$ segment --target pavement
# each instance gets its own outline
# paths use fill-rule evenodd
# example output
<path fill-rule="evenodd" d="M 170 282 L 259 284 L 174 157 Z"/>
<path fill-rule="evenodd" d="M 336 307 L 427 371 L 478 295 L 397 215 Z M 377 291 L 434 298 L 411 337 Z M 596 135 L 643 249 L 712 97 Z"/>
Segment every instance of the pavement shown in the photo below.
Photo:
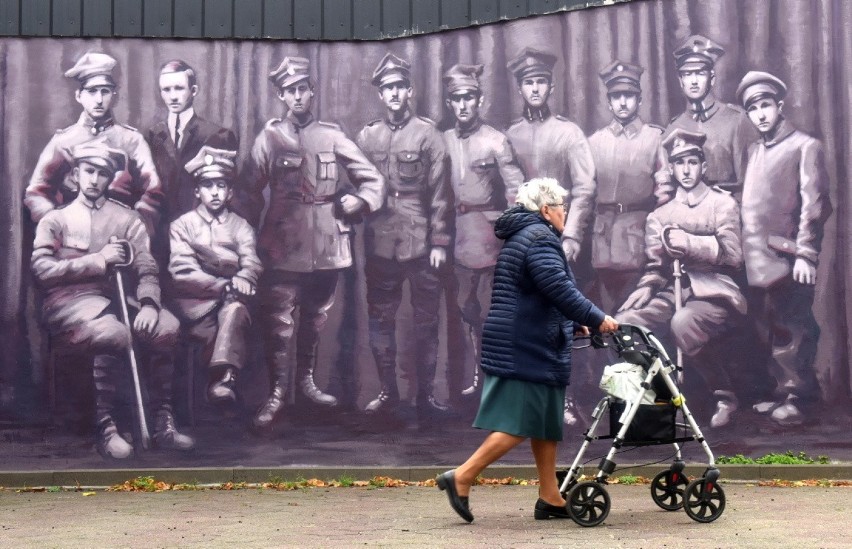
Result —
<path fill-rule="evenodd" d="M 726 497 L 726 509 L 715 522 L 704 524 L 692 521 L 683 510 L 667 512 L 652 503 L 647 485 L 611 485 L 606 488 L 611 497 L 611 512 L 601 525 L 585 529 L 569 520 L 535 521 L 532 516 L 538 488 L 531 486 L 476 486 L 471 493 L 471 506 L 476 519 L 469 525 L 453 514 L 443 493 L 433 487 L 365 488 L 309 488 L 285 491 L 249 489 L 231 491 L 211 490 L 154 493 L 78 492 L 43 493 L 0 491 L 0 546 L 20 548 L 205 547 L 575 547 L 639 548 L 650 547 L 821 547 L 828 548 L 851 547 L 843 524 L 849 524 L 851 487 L 815 487 L 781 488 L 729 482 L 722 484 Z"/>

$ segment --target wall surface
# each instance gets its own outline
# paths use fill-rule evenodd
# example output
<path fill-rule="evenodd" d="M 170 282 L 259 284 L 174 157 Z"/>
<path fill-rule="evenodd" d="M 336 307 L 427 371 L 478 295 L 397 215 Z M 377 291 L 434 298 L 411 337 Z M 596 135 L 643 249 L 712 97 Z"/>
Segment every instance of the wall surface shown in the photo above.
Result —
<path fill-rule="evenodd" d="M 428 465 L 456 463 L 480 442 L 480 433 L 471 429 L 483 377 L 474 351 L 489 297 L 491 226 L 517 183 L 537 175 L 554 176 L 573 191 L 568 213 L 580 251 L 571 264 L 581 290 L 614 315 L 662 257 L 658 331 L 671 355 L 684 346 L 685 393 L 716 453 L 756 455 L 789 449 L 849 460 L 849 227 L 849 102 L 852 6 L 842 1 L 660 1 L 633 2 L 384 41 L 238 40 L 174 39 L 179 10 L 170 11 L 174 27 L 157 39 L 93 37 L 80 22 L 66 37 L 0 38 L 0 168 L 7 185 L 0 187 L 0 302 L 4 351 L 0 357 L 0 469 L 273 465 Z M 177 302 L 190 290 L 174 288 L 165 245 L 169 221 L 192 209 L 192 180 L 182 169 L 200 147 L 202 136 L 215 148 L 236 150 L 233 207 L 260 229 L 257 247 L 266 272 L 256 283 L 257 295 L 244 299 L 251 321 L 235 385 L 239 401 L 223 408 L 208 401 L 208 382 L 221 375 L 189 341 L 198 325 Z M 124 149 L 132 165 L 116 179 L 111 196 L 138 208 L 151 228 L 165 307 L 183 321 L 181 334 L 147 343 L 143 334 L 135 338 L 148 425 L 154 431 L 167 396 L 179 430 L 195 438 L 190 454 L 141 449 L 126 354 L 91 343 L 119 325 L 113 277 L 101 270 L 82 282 L 70 261 L 95 253 L 120 222 L 94 232 L 70 213 L 77 179 L 69 163 L 70 146 L 91 140 Z M 670 182 L 658 145 L 688 107 L 672 52 L 694 33 L 706 36 L 726 50 L 715 63 L 709 113 L 686 114 L 687 124 L 708 134 L 708 174 L 719 174 L 721 158 L 732 158 L 731 178 L 706 179 L 731 188 L 679 202 L 684 211 L 653 210 L 654 174 Z M 734 95 L 739 81 L 751 70 L 768 71 L 786 83 L 783 138 L 767 149 Z M 87 125 L 75 80 L 62 75 L 90 51 L 116 58 L 113 125 Z M 210 121 L 200 129 L 190 129 L 176 152 L 160 88 L 160 66 L 173 58 L 187 62 L 197 73 L 196 117 Z M 584 420 L 603 393 L 596 387 L 602 367 L 615 359 L 605 351 L 576 351 L 570 396 L 581 419 L 565 428 L 564 459 L 576 450 Z M 372 73 L 388 52 L 410 63 L 412 125 L 394 131 Z M 526 120 L 524 95 L 507 64 L 526 46 L 555 55 L 551 92 L 541 91 L 547 108 Z M 615 60 L 643 67 L 637 121 L 622 134 L 599 73 Z M 269 73 L 294 56 L 309 61 L 311 125 L 293 124 Z M 681 256 L 686 272 L 685 308 L 672 329 L 671 243 L 662 244 L 662 225 L 710 238 L 717 253 Z M 444 76 L 457 63 L 483 66 L 476 80 L 482 97 L 466 104 L 486 125 L 460 131 Z M 103 460 L 95 450 L 103 437 L 104 394 L 120 434 L 137 442 L 133 457 Z M 198 265 L 220 277 L 227 253 L 198 236 L 188 239 Z M 257 414 L 275 385 L 287 390 L 273 428 L 257 428 Z M 267 31 L 274 18 L 254 18 L 260 27 L 245 37 L 372 38 L 356 34 L 297 35 L 294 30 Z M 317 405 L 304 398 L 301 382 L 311 367 L 317 387 L 335 397 L 336 407 Z M 333 204 L 348 192 L 358 194 L 374 210 L 355 217 L 341 214 Z M 402 404 L 366 414 L 375 397 L 397 383 Z M 807 262 L 766 246 L 769 236 L 785 237 Z M 93 356 L 113 353 L 116 359 L 107 385 Z M 323 252 L 326 263 L 292 266 L 306 248 Z M 711 428 L 720 401 L 732 412 L 730 423 Z M 715 127 L 712 116 L 728 116 L 739 133 Z M 50 34 L 57 33 L 61 2 L 52 2 Z M 33 251 L 59 259 L 47 269 L 33 261 Z M 616 266 L 601 253 L 608 245 L 623 257 Z M 432 249 L 443 248 L 449 257 L 436 269 Z M 121 35 L 116 21 L 100 27 L 104 35 Z M 199 26 L 219 2 L 190 3 L 204 6 Z M 773 261 L 754 261 L 754 241 Z M 147 195 L 160 218 L 136 203 Z M 43 219 L 72 223 L 49 232 Z M 409 28 L 414 12 L 399 17 L 398 29 Z M 107 308 L 91 302 L 90 281 Z M 373 203 L 381 183 L 391 198 Z M 64 206 L 47 217 L 38 205 Z M 699 448 L 687 449 L 690 459 L 704 460 Z M 808 268 L 815 268 L 815 285 L 805 281 Z M 779 266 L 783 276 L 761 286 Z M 196 36 L 213 36 L 206 22 Z M 149 35 L 147 22 L 131 34 Z M 9 27 L 6 34 L 39 34 Z M 236 346 L 233 340 L 219 347 L 226 354 Z M 124 278 L 132 296 L 137 279 Z M 48 3 L 22 3 L 28 11 Z M 520 452 L 507 461 L 528 462 Z M 714 279 L 715 294 L 701 284 Z M 313 358 L 312 333 L 320 339 Z M 383 20 L 381 36 L 394 26 Z M 764 414 L 752 408 L 770 402 Z"/>

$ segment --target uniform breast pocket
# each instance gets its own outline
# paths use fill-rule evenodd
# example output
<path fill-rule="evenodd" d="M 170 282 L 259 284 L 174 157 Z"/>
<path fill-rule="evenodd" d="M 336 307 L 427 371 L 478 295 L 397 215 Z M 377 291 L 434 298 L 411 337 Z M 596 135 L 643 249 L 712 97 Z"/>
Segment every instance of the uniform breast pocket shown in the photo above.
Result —
<path fill-rule="evenodd" d="M 423 173 L 424 169 L 423 160 L 419 152 L 413 151 L 403 151 L 397 154 L 397 159 L 399 175 L 403 178 L 411 179 L 420 177 Z"/>
<path fill-rule="evenodd" d="M 474 161 L 471 165 L 472 171 L 481 176 L 489 175 L 491 172 L 497 168 L 497 164 L 495 158 L 486 158 Z"/>
<path fill-rule="evenodd" d="M 275 158 L 273 168 L 274 174 L 277 176 L 284 176 L 294 172 L 300 168 L 303 160 L 301 156 L 296 154 L 284 154 Z"/>
<path fill-rule="evenodd" d="M 322 180 L 329 180 L 336 181 L 338 177 L 337 163 L 335 154 L 332 152 L 321 152 L 317 154 L 317 179 Z"/>
<path fill-rule="evenodd" d="M 370 159 L 375 166 L 384 172 L 388 158 L 387 153 L 383 152 L 374 152 L 369 154 Z"/>

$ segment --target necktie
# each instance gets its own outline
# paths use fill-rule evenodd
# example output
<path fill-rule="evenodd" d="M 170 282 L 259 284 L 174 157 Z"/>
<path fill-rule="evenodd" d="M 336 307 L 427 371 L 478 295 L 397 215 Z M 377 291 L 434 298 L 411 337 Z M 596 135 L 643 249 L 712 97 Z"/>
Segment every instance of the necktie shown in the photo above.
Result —
<path fill-rule="evenodd" d="M 180 119 L 178 115 L 176 118 L 174 136 L 175 149 L 179 148 L 179 143 L 181 135 L 179 129 L 180 131 Z"/>

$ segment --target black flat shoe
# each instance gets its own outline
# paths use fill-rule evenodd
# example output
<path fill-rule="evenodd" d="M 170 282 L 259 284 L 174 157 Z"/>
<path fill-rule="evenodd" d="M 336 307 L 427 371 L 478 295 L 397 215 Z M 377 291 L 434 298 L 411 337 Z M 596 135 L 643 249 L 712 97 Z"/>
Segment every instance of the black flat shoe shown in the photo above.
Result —
<path fill-rule="evenodd" d="M 450 470 L 436 477 L 436 483 L 440 490 L 446 491 L 450 505 L 459 516 L 469 523 L 475 520 L 469 508 L 469 499 L 458 494 L 455 484 L 454 470 Z"/>
<path fill-rule="evenodd" d="M 539 498 L 536 502 L 535 506 L 534 517 L 537 520 L 544 520 L 552 518 L 562 519 L 566 519 L 570 518 L 569 514 L 565 506 L 555 506 L 550 504 Z"/>

